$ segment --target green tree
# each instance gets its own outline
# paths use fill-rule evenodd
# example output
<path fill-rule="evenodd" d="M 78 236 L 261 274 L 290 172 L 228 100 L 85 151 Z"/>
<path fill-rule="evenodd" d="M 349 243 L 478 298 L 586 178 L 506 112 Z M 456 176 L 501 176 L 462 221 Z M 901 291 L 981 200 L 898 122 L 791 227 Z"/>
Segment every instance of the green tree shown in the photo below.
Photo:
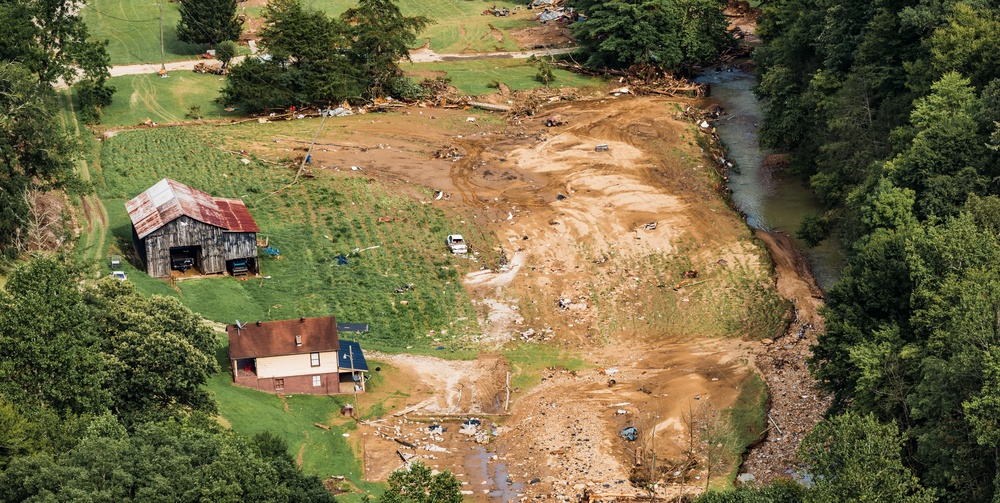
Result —
<path fill-rule="evenodd" d="M 239 64 L 232 66 L 225 86 L 222 91 L 222 101 L 228 105 L 237 106 L 248 112 L 256 112 L 293 105 L 314 104 L 327 104 L 361 97 L 364 92 L 361 71 L 349 58 L 350 42 L 346 25 L 319 11 L 305 9 L 299 0 L 276 0 L 268 3 L 262 14 L 269 24 L 260 32 L 261 42 L 270 57 L 263 59 L 249 57 Z"/>
<path fill-rule="evenodd" d="M 282 477 L 272 464 L 272 460 L 261 456 L 252 441 L 228 431 L 221 431 L 204 421 L 199 423 L 181 422 L 140 424 L 132 433 L 125 429 L 113 416 L 105 415 L 94 420 L 75 448 L 63 453 L 16 457 L 0 476 L 0 502 L 36 501 L 144 501 L 333 503 L 334 499 L 324 488 L 319 478 L 303 475 L 294 467 Z M 308 486 L 308 491 L 295 490 L 297 486 Z"/>
<path fill-rule="evenodd" d="M 99 122 L 101 108 L 110 104 L 114 89 L 108 85 L 110 59 L 106 49 L 108 41 L 91 41 L 85 22 L 77 15 L 84 2 L 62 2 L 51 0 L 8 0 L 0 4 L 0 26 L 4 26 L 5 34 L 0 39 L 0 62 L 18 63 L 24 66 L 40 84 L 52 85 L 61 79 L 68 84 L 76 84 L 76 95 L 81 114 L 87 122 Z"/>
<path fill-rule="evenodd" d="M 546 86 L 555 79 L 552 68 L 552 65 L 545 61 L 539 60 L 537 63 L 538 70 L 535 77 L 535 80 L 542 83 Z"/>
<path fill-rule="evenodd" d="M 51 258 L 36 258 L 14 270 L 0 295 L 0 393 L 6 401 L 32 407 L 50 407 L 62 413 L 98 412 L 105 409 L 111 396 L 102 388 L 105 378 L 102 358 L 97 346 L 96 329 L 90 313 L 83 303 L 75 281 L 63 265 Z"/>
<path fill-rule="evenodd" d="M 381 503 L 461 503 L 463 499 L 460 483 L 451 472 L 445 471 L 433 476 L 429 467 L 419 461 L 410 465 L 408 470 L 401 470 L 393 472 L 388 479 L 389 487 L 377 501 Z"/>
<path fill-rule="evenodd" d="M 574 7 L 587 16 L 586 22 L 574 23 L 572 29 L 580 44 L 580 53 L 586 55 L 586 65 L 594 67 L 623 67 L 643 63 L 671 69 L 686 67 L 711 59 L 732 41 L 727 32 L 728 23 L 722 12 L 726 3 L 719 0 L 576 0 Z"/>
<path fill-rule="evenodd" d="M 30 441 L 28 423 L 27 419 L 11 404 L 5 401 L 0 396 L 0 470 L 6 467 L 7 461 L 16 454 L 21 454 L 25 452 Z"/>
<path fill-rule="evenodd" d="M 0 62 L 0 253 L 10 256 L 22 250 L 30 222 L 26 195 L 29 190 L 42 191 L 65 187 L 75 180 L 73 164 L 76 155 L 75 147 L 59 122 L 51 88 L 37 82 L 28 69 L 20 64 Z"/>
<path fill-rule="evenodd" d="M 808 491 L 804 500 L 809 503 L 837 503 L 849 501 L 934 502 L 933 493 L 922 488 L 917 479 L 902 463 L 900 456 L 902 440 L 894 424 L 880 424 L 873 416 L 848 413 L 827 419 L 819 423 L 800 445 L 797 456 L 806 471 L 813 475 L 813 485 Z"/>
<path fill-rule="evenodd" d="M 177 26 L 177 37 L 182 41 L 190 43 L 216 45 L 225 41 L 234 41 L 239 39 L 242 31 L 242 23 L 237 14 L 237 0 L 188 0 L 180 3 L 180 20 Z"/>
<path fill-rule="evenodd" d="M 399 67 L 399 61 L 403 59 L 410 60 L 409 48 L 416 39 L 416 35 L 430 22 L 424 16 L 408 17 L 402 15 L 396 3 L 392 0 L 359 0 L 357 7 L 349 9 L 342 14 L 341 20 L 350 27 L 351 47 L 350 53 L 353 59 L 364 68 L 369 82 L 369 95 L 373 97 L 383 97 L 388 92 L 393 92 L 401 85 L 400 80 L 405 79 Z"/>
<path fill-rule="evenodd" d="M 195 411 L 216 413 L 215 402 L 204 388 L 209 376 L 219 370 L 214 354 L 216 343 L 212 330 L 201 318 L 182 305 L 176 298 L 159 296 L 145 297 L 136 290 L 133 284 L 106 277 L 99 281 L 95 287 L 87 291 L 86 300 L 92 311 L 92 318 L 97 322 L 100 348 L 105 359 L 106 379 L 104 388 L 111 393 L 110 409 L 127 424 L 162 419 Z"/>
<path fill-rule="evenodd" d="M 230 40 L 219 43 L 216 47 L 216 58 L 222 63 L 224 68 L 228 66 L 232 59 L 236 57 L 238 50 L 236 43 Z"/>

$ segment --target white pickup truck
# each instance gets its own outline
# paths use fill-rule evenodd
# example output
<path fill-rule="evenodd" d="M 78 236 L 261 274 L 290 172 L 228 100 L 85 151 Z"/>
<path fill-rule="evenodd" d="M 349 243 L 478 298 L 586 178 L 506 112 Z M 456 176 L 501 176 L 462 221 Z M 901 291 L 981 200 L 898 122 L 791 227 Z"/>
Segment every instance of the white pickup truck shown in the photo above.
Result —
<path fill-rule="evenodd" d="M 463 237 L 457 234 L 449 235 L 448 234 L 446 242 L 448 246 L 452 253 L 457 254 L 464 254 L 468 251 L 466 243 Z"/>

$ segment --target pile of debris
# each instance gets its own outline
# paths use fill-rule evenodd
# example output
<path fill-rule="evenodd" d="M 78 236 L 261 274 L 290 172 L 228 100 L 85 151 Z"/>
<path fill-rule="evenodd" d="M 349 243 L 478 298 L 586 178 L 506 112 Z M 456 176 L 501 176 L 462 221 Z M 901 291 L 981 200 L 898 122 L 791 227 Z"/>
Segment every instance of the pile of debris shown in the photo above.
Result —
<path fill-rule="evenodd" d="M 465 156 L 466 154 L 462 153 L 459 149 L 450 145 L 446 145 L 439 149 L 435 152 L 434 157 L 440 159 L 450 159 L 457 160 L 457 159 Z"/>
<path fill-rule="evenodd" d="M 652 94 L 673 97 L 680 96 L 701 98 L 709 95 L 709 88 L 707 84 L 693 82 L 673 74 L 667 70 L 655 65 L 644 64 L 634 65 L 625 71 L 612 69 L 592 69 L 575 62 L 555 61 L 552 65 L 575 73 L 594 76 L 617 76 L 619 81 L 624 86 L 612 92 L 620 94 L 648 95 Z"/>
<path fill-rule="evenodd" d="M 705 97 L 708 93 L 708 88 L 706 84 L 692 82 L 677 76 L 658 66 L 645 64 L 631 66 L 620 81 L 627 85 L 632 93 L 641 95 L 650 94 L 673 96 L 685 95 L 695 97 Z"/>
<path fill-rule="evenodd" d="M 229 72 L 220 64 L 209 64 L 202 62 L 200 62 L 194 65 L 193 71 L 197 73 L 206 74 L 225 75 Z"/>
<path fill-rule="evenodd" d="M 519 334 L 519 340 L 525 342 L 536 343 L 540 341 L 547 341 L 553 337 L 553 329 L 549 328 L 542 329 L 537 331 L 533 328 L 526 329 L 528 330 L 518 332 Z"/>

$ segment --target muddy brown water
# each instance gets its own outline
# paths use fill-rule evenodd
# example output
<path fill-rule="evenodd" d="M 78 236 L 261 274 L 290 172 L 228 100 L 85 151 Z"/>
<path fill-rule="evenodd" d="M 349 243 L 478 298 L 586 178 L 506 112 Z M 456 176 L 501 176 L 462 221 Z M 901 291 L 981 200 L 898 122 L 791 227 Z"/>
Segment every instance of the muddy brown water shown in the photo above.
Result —
<path fill-rule="evenodd" d="M 834 237 L 814 248 L 809 248 L 794 235 L 803 216 L 810 213 L 821 213 L 823 209 L 815 194 L 802 179 L 782 171 L 765 168 L 764 159 L 773 152 L 761 149 L 758 143 L 758 130 L 762 117 L 761 105 L 752 92 L 754 81 L 753 75 L 735 68 L 719 68 L 706 71 L 697 80 L 711 85 L 711 100 L 723 108 L 723 114 L 715 123 L 719 135 L 728 150 L 728 159 L 737 169 L 731 170 L 729 182 L 733 203 L 746 217 L 750 227 L 787 233 L 804 253 L 819 285 L 826 290 L 836 282 L 845 263 L 845 253 L 842 243 Z"/>

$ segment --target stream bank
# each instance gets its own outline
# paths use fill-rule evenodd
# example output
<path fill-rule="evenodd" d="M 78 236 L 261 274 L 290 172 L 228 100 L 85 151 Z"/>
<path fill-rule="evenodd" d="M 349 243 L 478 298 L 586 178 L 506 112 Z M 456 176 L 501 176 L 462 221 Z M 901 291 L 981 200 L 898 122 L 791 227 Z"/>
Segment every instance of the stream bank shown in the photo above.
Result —
<path fill-rule="evenodd" d="M 822 211 L 814 194 L 802 181 L 783 172 L 780 163 L 766 162 L 770 153 L 758 146 L 757 131 L 762 118 L 760 106 L 752 92 L 753 76 L 738 68 L 718 68 L 705 74 L 697 80 L 712 85 L 711 104 L 721 106 L 723 113 L 715 122 L 716 131 L 727 149 L 728 160 L 736 166 L 728 180 L 733 205 L 746 217 L 747 223 L 766 247 L 774 265 L 775 282 L 778 293 L 794 305 L 793 319 L 785 333 L 775 340 L 766 339 L 752 349 L 755 365 L 766 381 L 770 395 L 766 429 L 761 441 L 749 451 L 740 471 L 740 481 L 766 483 L 793 475 L 795 452 L 802 440 L 822 418 L 830 403 L 830 398 L 816 391 L 807 363 L 818 334 L 823 332 L 823 320 L 819 313 L 823 303 L 823 288 L 828 288 L 836 282 L 845 261 L 841 243 L 829 240 L 819 247 L 807 248 L 793 236 L 803 214 Z"/>

